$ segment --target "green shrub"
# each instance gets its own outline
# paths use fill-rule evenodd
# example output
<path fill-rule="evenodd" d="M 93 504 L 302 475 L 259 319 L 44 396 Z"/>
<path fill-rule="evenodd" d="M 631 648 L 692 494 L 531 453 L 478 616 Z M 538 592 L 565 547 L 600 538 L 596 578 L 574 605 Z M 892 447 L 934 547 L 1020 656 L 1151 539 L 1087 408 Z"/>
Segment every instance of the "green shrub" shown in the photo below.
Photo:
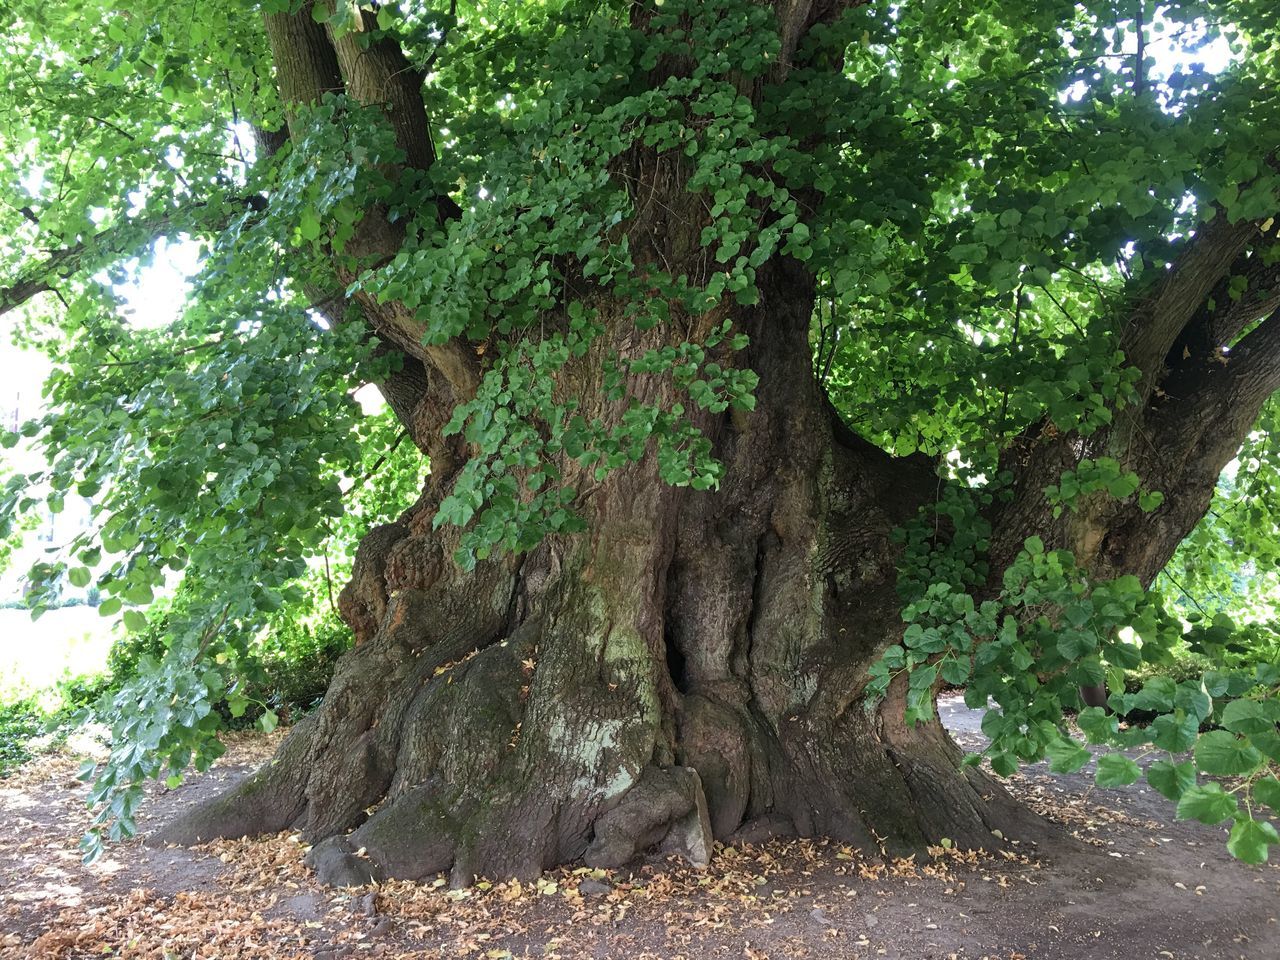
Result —
<path fill-rule="evenodd" d="M 28 741 L 44 732 L 46 718 L 33 699 L 29 698 L 7 704 L 0 704 L 0 777 L 6 776 L 10 771 L 31 758 L 32 754 Z"/>
<path fill-rule="evenodd" d="M 1177 683 L 1200 680 L 1207 670 L 1220 669 L 1221 665 L 1205 656 L 1188 651 L 1175 653 L 1173 658 L 1165 662 L 1145 663 L 1125 674 L 1125 691 L 1131 693 L 1136 693 L 1147 682 L 1157 677 L 1165 677 Z"/>
<path fill-rule="evenodd" d="M 252 727 L 268 708 L 288 723 L 320 704 L 329 683 L 337 660 L 351 645 L 351 633 L 333 613 L 317 614 L 313 609 L 310 623 L 284 616 L 271 626 L 254 646 L 249 660 L 239 665 L 243 677 L 237 689 L 249 702 L 241 714 L 234 717 L 226 698 L 213 706 L 229 729 Z M 145 630 L 123 634 L 112 646 L 108 654 L 106 672 L 90 676 L 78 676 L 59 681 L 54 688 L 56 707 L 50 712 L 48 695 L 31 696 L 0 706 L 0 777 L 33 757 L 32 739 L 50 734 L 47 744 L 51 747 L 62 743 L 73 728 L 73 718 L 84 709 L 92 710 L 102 698 L 137 676 L 143 656 L 158 660 L 166 654 L 171 623 L 181 612 L 174 600 L 162 600 L 153 609 Z"/>
<path fill-rule="evenodd" d="M 59 681 L 55 687 L 57 706 L 50 711 L 44 695 L 33 695 L 7 703 L 0 703 L 0 777 L 6 776 L 12 770 L 33 757 L 37 751 L 32 749 L 32 739 L 46 737 L 41 750 L 54 748 L 62 744 L 77 726 L 76 717 L 80 711 L 95 704 L 104 692 L 112 688 L 112 680 L 106 673 L 94 676 L 80 676 Z"/>
<path fill-rule="evenodd" d="M 238 665 L 243 678 L 236 690 L 249 700 L 241 715 L 234 715 L 226 698 L 213 706 L 229 729 L 242 729 L 252 726 L 268 707 L 287 722 L 314 708 L 322 699 L 339 656 L 351 646 L 351 632 L 334 614 L 318 616 L 314 624 L 283 616 L 269 628 L 254 646 L 249 657 Z M 159 661 L 167 651 L 170 623 L 178 612 L 171 601 L 163 607 L 153 608 L 146 630 L 125 635 L 114 644 L 108 656 L 111 684 L 101 689 L 115 689 L 137 675 L 139 662 L 143 655 Z"/>
<path fill-rule="evenodd" d="M 62 701 L 61 713 L 69 714 L 95 705 L 105 693 L 114 691 L 119 685 L 108 671 L 100 674 L 76 676 L 59 681 L 55 688 Z"/>
<path fill-rule="evenodd" d="M 256 649 L 254 661 L 247 665 L 244 693 L 255 703 L 230 725 L 235 726 L 254 721 L 266 705 L 288 722 L 315 708 L 322 700 L 332 676 L 337 659 L 350 647 L 351 635 L 347 627 L 334 616 L 324 616 L 314 625 L 283 619 L 270 628 Z"/>
<path fill-rule="evenodd" d="M 351 635 L 344 623 L 326 619 L 314 628 L 292 625 L 288 631 L 292 636 L 275 638 L 283 644 L 265 653 L 262 665 L 271 679 L 278 702 L 294 711 L 306 711 L 312 709 L 322 700 L 331 679 L 337 659 L 351 646 Z"/>

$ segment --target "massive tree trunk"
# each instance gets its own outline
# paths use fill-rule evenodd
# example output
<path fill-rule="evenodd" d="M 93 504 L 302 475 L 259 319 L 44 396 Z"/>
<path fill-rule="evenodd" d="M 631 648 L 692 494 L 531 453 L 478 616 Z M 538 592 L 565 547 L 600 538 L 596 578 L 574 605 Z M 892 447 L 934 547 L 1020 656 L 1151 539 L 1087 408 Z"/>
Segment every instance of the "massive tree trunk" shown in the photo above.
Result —
<path fill-rule="evenodd" d="M 783 832 L 827 835 L 871 849 L 905 850 L 943 839 L 989 847 L 995 828 L 1009 837 L 1037 827 L 982 771 L 960 765 L 960 752 L 936 722 L 907 726 L 900 683 L 877 708 L 865 706 L 866 670 L 902 632 L 892 531 L 938 495 L 938 472 L 927 458 L 894 459 L 844 429 L 812 375 L 809 336 L 815 280 L 799 262 L 778 255 L 759 270 L 757 306 L 727 306 L 643 332 L 618 321 L 563 371 L 558 389 L 580 399 L 582 415 L 613 424 L 623 411 L 599 382 L 602 360 L 700 338 L 726 318 L 751 337 L 748 349 L 721 361 L 747 365 L 760 375 L 755 412 L 704 416 L 700 424 L 727 469 L 718 491 L 699 493 L 661 483 L 653 456 L 596 481 L 567 463 L 563 482 L 578 486 L 587 533 L 549 537 L 529 554 L 484 560 L 465 573 L 452 560 L 458 532 L 431 523 L 468 452 L 439 431 L 454 403 L 476 389 L 476 352 L 464 343 L 426 348 L 410 312 L 356 296 L 371 329 L 406 355 L 406 365 L 384 390 L 420 447 L 431 455 L 432 474 L 419 502 L 399 520 L 366 536 L 340 604 L 358 645 L 341 660 L 324 704 L 291 732 L 275 760 L 233 791 L 198 808 L 162 835 L 180 841 L 300 828 L 324 880 L 340 883 L 452 871 L 453 880 L 530 874 L 573 859 L 613 867 L 655 846 L 705 860 L 715 839 Z M 1182 376 L 1188 388 L 1167 400 L 1155 399 L 1183 351 L 1179 337 L 1210 320 L 1172 308 L 1203 303 L 1258 232 L 1248 225 L 1210 232 L 1194 268 L 1184 265 L 1138 309 L 1126 347 L 1144 372 L 1143 404 L 1117 428 L 1087 440 L 1038 428 L 1009 450 L 1015 497 L 992 514 L 991 566 L 996 574 L 1032 532 L 1074 551 L 1098 577 L 1133 571 L 1149 581 L 1206 508 L 1214 480 L 1276 379 L 1275 365 L 1215 364 L 1212 352 L 1240 332 L 1217 330 Z M 266 20 L 286 102 L 304 102 L 344 82 L 349 95 L 388 106 L 410 165 L 429 166 L 433 154 L 416 123 L 421 79 L 377 43 L 357 57 L 303 14 Z M 697 217 L 667 218 L 662 211 L 700 209 L 682 191 L 690 172 L 669 156 L 632 154 L 637 259 L 706 280 Z M 1130 500 L 1051 517 L 1042 489 L 1083 457 L 1106 453 L 1138 471 L 1168 499 L 1149 523 Z M 790 1 L 775 4 L 785 64 L 804 29 L 839 5 Z M 670 378 L 635 376 L 627 389 L 643 403 L 679 402 Z M 373 211 L 358 242 L 370 254 L 394 252 L 397 236 Z M 627 307 L 585 287 L 581 296 L 606 319 L 621 319 Z M 1280 322 L 1274 319 L 1252 334 L 1265 356 Z"/>
<path fill-rule="evenodd" d="M 929 462 L 898 462 L 842 429 L 811 376 L 808 342 L 813 280 L 798 263 L 780 261 L 767 272 L 760 304 L 732 318 L 753 337 L 743 360 L 761 375 L 756 412 L 707 423 L 728 470 L 719 491 L 700 493 L 661 484 L 655 466 L 641 463 L 612 475 L 583 502 L 589 533 L 551 538 L 527 556 L 485 562 L 466 574 L 451 562 L 452 539 L 430 524 L 448 477 L 434 477 L 420 503 L 398 522 L 370 533 L 340 603 L 359 643 L 342 661 L 321 709 L 292 732 L 275 762 L 168 833 L 173 840 L 298 828 L 314 843 L 322 877 L 339 882 L 369 876 L 421 877 L 452 868 L 454 879 L 527 874 L 581 857 L 596 865 L 619 865 L 656 843 L 702 860 L 713 842 L 741 831 L 830 835 L 865 847 L 903 850 L 943 839 L 984 845 L 1017 814 L 1000 789 L 975 770 L 960 772 L 958 751 L 936 724 L 905 727 L 896 692 L 876 711 L 862 703 L 867 667 L 901 631 L 891 531 L 935 495 L 936 478 Z"/>

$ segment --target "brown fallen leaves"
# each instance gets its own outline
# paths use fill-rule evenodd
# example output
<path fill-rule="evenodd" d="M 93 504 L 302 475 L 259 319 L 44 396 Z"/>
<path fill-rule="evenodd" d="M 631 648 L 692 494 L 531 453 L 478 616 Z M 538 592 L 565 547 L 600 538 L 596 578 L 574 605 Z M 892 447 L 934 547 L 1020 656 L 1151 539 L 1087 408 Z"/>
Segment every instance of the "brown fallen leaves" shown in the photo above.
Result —
<path fill-rule="evenodd" d="M 218 957 L 257 958 L 310 958 L 297 924 L 281 919 L 267 919 L 251 905 L 225 894 L 180 893 L 172 898 L 157 898 L 148 891 L 136 890 L 116 903 L 63 911 L 48 931 L 31 943 L 27 956 L 45 958 L 101 956 L 136 957 L 189 957 L 193 960 Z"/>
<path fill-rule="evenodd" d="M 468 890 L 449 890 L 443 878 L 421 883 L 397 881 L 366 889 L 332 890 L 317 887 L 302 861 L 306 848 L 296 835 L 282 834 L 255 840 L 217 841 L 200 849 L 228 868 L 214 889 L 161 897 L 145 889 L 60 912 L 48 930 L 21 952 L 0 953 L 63 960 L 93 956 L 136 958 L 308 958 L 326 950 L 333 956 L 389 955 L 408 958 L 476 957 L 492 960 L 524 955 L 531 944 L 548 960 L 590 955 L 602 948 L 630 957 L 696 957 L 698 940 L 709 931 L 729 931 L 758 956 L 767 955 L 751 946 L 751 930 L 764 930 L 792 912 L 822 918 L 817 937 L 830 942 L 845 936 L 832 919 L 873 883 L 889 886 L 928 879 L 950 884 L 946 892 L 964 888 L 960 878 L 996 861 L 979 852 L 932 848 L 929 859 L 867 859 L 853 849 L 815 839 L 721 849 L 710 867 L 698 870 L 673 862 L 642 867 L 636 873 L 564 867 L 530 882 L 480 882 Z M 630 932 L 640 926 L 666 931 L 662 953 L 653 953 Z M 315 904 L 313 919 L 298 916 L 293 907 L 298 898 Z M 870 945 L 866 935 L 857 935 L 854 944 Z"/>
<path fill-rule="evenodd" d="M 864 919 L 905 890 L 929 887 L 933 899 L 953 897 L 976 879 L 1002 883 L 996 867 L 1007 859 L 1029 864 L 1026 856 L 936 847 L 917 858 L 879 858 L 833 842 L 808 839 L 720 848 L 710 867 L 699 870 L 674 861 L 622 872 L 563 867 L 531 881 L 479 882 L 467 890 L 450 890 L 443 878 L 346 890 L 320 888 L 302 861 L 307 848 L 297 835 L 218 841 L 192 851 L 147 852 L 133 843 L 116 848 L 112 868 L 80 866 L 74 840 L 87 821 L 73 758 L 51 755 L 2 783 L 12 812 L 43 810 L 0 848 L 48 871 L 49 882 L 29 871 L 17 874 L 30 890 L 0 909 L 0 958 L 63 960 L 98 957 L 210 960 L 317 957 L 330 959 L 381 956 L 427 960 L 537 956 L 553 960 L 604 956 L 705 960 L 705 943 L 718 943 L 717 954 L 780 960 L 820 956 L 885 955 L 887 931 Z M 232 743 L 235 762 L 252 762 L 269 756 L 278 737 Z M 165 803 L 184 801 L 180 792 Z"/>
<path fill-rule="evenodd" d="M 1048 776 L 1031 776 L 1020 774 L 1010 778 L 1010 788 L 1020 802 L 1042 817 L 1067 826 L 1075 837 L 1095 846 L 1107 845 L 1097 835 L 1101 828 L 1118 825 L 1135 827 L 1148 832 L 1161 830 L 1161 825 L 1153 820 L 1134 818 L 1121 811 L 1093 802 L 1088 794 L 1068 794 L 1053 789 L 1054 779 Z"/>

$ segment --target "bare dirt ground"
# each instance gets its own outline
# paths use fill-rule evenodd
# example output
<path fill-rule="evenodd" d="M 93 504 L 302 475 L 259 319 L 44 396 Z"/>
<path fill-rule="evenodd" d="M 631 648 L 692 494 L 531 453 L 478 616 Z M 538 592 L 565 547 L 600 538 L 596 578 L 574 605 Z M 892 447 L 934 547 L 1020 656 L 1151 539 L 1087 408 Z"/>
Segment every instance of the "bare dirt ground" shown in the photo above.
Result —
<path fill-rule="evenodd" d="M 698 872 L 673 863 L 608 873 L 565 869 L 528 884 L 482 884 L 470 891 L 450 891 L 443 885 L 394 883 L 375 888 L 337 890 L 318 887 L 301 862 L 305 847 L 288 835 L 210 845 L 200 850 L 150 849 L 132 840 L 89 868 L 81 865 L 76 843 L 87 822 L 74 758 L 57 755 L 39 759 L 0 783 L 0 957 L 288 958 L 584 958 L 789 960 L 793 958 L 1089 958 L 1243 958 L 1280 959 L 1280 865 L 1249 868 L 1230 860 L 1221 829 L 1172 821 L 1170 805 L 1150 790 L 1090 791 L 1091 776 L 1053 777 L 1034 767 L 1011 785 L 1019 797 L 1062 826 L 1060 842 L 1038 845 L 993 841 L 993 851 L 980 853 L 935 849 L 927 856 L 897 861 L 823 842 L 804 840 L 722 849 L 710 868 Z M 220 765 L 173 791 L 157 788 L 138 823 L 145 832 L 247 772 L 269 755 L 277 738 L 237 739 Z M 978 745 L 977 716 L 950 699 L 943 713 L 964 746 Z"/>

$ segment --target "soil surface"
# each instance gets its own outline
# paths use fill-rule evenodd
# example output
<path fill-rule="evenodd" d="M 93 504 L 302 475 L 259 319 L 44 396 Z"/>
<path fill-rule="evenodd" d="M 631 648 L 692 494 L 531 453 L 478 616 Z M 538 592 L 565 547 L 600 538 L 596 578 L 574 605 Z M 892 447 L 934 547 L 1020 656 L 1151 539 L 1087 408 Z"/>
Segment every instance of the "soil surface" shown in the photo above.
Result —
<path fill-rule="evenodd" d="M 63 754 L 40 758 L 0 783 L 0 957 L 297 958 L 584 958 L 789 960 L 793 958 L 1149 958 L 1280 959 L 1280 865 L 1245 867 L 1227 855 L 1224 829 L 1173 821 L 1171 805 L 1148 789 L 1091 790 L 1092 775 L 1050 776 L 1043 767 L 1030 767 L 1010 785 L 1017 795 L 1060 826 L 1060 839 L 1037 845 L 994 836 L 989 852 L 936 848 L 911 860 L 893 860 L 815 839 L 720 849 L 710 868 L 698 871 L 673 863 L 649 864 L 630 871 L 559 870 L 531 884 L 501 883 L 453 892 L 441 881 L 339 890 L 319 887 L 301 862 L 305 847 L 288 835 L 213 844 L 197 850 L 147 848 L 137 841 L 114 846 L 103 860 L 85 868 L 75 845 L 88 821 L 76 758 Z M 250 771 L 272 753 L 279 736 L 235 739 L 220 765 L 172 791 L 158 786 L 137 821 L 145 832 Z M 961 746 L 980 748 L 979 715 L 950 697 L 940 707 Z"/>

